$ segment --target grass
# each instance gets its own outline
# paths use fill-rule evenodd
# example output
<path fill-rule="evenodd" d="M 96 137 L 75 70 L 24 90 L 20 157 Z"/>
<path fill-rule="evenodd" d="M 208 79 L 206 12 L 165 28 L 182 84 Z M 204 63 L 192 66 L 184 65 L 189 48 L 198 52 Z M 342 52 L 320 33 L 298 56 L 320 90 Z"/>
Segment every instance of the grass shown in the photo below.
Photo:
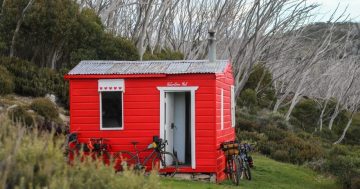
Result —
<path fill-rule="evenodd" d="M 241 180 L 240 186 L 234 186 L 228 181 L 219 184 L 215 184 L 202 182 L 189 181 L 185 181 L 169 179 L 163 179 L 161 184 L 163 188 L 178 189 L 186 188 L 189 189 L 230 189 L 235 188 L 258 189 L 329 189 L 335 189 L 342 188 L 336 183 L 335 179 L 321 175 L 320 175 L 306 167 L 283 163 L 272 160 L 264 156 L 258 155 L 254 155 L 254 161 L 255 167 L 252 171 L 253 176 L 253 180 L 249 181 L 245 180 Z"/>

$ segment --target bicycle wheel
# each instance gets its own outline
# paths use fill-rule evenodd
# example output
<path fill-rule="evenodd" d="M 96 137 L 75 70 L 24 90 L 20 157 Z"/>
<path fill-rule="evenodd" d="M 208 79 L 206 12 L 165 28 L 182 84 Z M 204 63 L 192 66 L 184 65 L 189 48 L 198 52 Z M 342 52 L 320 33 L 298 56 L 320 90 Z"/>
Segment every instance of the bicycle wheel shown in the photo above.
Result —
<path fill-rule="evenodd" d="M 166 175 L 172 177 L 177 173 L 178 169 L 178 161 L 176 157 L 171 153 L 167 152 L 160 152 L 153 158 L 152 163 L 152 169 L 154 169 L 159 170 L 159 174 L 164 175 Z"/>
<path fill-rule="evenodd" d="M 136 163 L 136 156 L 132 153 L 128 151 L 119 151 L 115 153 L 113 157 L 115 163 L 115 167 L 114 167 L 117 172 L 122 171 L 135 165 Z"/>
<path fill-rule="evenodd" d="M 241 167 L 240 169 L 240 163 L 237 158 L 233 157 L 231 160 L 231 178 L 232 182 L 236 185 L 239 185 L 240 179 L 240 171 Z"/>
<path fill-rule="evenodd" d="M 251 178 L 252 180 L 250 167 L 247 161 L 243 161 L 245 162 L 244 165 L 244 174 L 247 180 L 251 180 Z"/>

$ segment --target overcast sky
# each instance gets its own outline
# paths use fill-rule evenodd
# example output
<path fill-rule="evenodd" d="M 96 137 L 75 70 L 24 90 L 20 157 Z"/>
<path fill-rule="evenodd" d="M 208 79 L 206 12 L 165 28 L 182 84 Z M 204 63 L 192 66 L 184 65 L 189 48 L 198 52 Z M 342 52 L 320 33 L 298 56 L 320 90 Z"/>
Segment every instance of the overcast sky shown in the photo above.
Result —
<path fill-rule="evenodd" d="M 308 0 L 309 2 L 321 4 L 320 11 L 318 16 L 322 21 L 326 21 L 332 13 L 336 8 L 339 3 L 339 9 L 338 14 L 342 14 L 339 12 L 343 12 L 347 6 L 347 12 L 350 16 L 351 19 L 352 17 L 352 21 L 360 22 L 360 0 Z"/>

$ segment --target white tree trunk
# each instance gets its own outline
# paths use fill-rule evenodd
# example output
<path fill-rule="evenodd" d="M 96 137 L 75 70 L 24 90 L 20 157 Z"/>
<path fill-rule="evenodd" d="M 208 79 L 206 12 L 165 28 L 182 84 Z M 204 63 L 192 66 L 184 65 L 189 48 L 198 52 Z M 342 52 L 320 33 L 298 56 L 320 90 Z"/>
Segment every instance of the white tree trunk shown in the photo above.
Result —
<path fill-rule="evenodd" d="M 326 99 L 325 103 L 320 115 L 319 120 L 319 127 L 320 133 L 322 131 L 323 127 L 323 119 L 325 112 L 329 99 Z"/>
<path fill-rule="evenodd" d="M 338 101 L 334 110 L 334 112 L 331 116 L 331 118 L 329 122 L 328 128 L 330 129 L 328 130 L 332 130 L 333 126 L 333 124 L 340 111 L 339 110 L 340 105 L 340 101 Z"/>
<path fill-rule="evenodd" d="M 353 118 L 353 116 L 354 112 L 352 112 L 350 119 L 349 119 L 345 128 L 342 133 L 342 134 L 339 139 L 335 142 L 334 143 L 334 144 L 338 144 L 342 142 L 343 138 L 344 139 L 347 132 L 351 125 Z"/>
<path fill-rule="evenodd" d="M 8 56 L 13 57 L 14 55 L 14 54 L 16 42 L 17 37 L 21 26 L 23 22 L 23 20 L 27 11 L 32 5 L 34 1 L 35 0 L 29 0 L 28 4 L 27 5 L 23 10 L 21 14 L 21 16 L 18 21 L 16 27 L 16 28 L 13 35 L 10 48 L 10 55 Z"/>

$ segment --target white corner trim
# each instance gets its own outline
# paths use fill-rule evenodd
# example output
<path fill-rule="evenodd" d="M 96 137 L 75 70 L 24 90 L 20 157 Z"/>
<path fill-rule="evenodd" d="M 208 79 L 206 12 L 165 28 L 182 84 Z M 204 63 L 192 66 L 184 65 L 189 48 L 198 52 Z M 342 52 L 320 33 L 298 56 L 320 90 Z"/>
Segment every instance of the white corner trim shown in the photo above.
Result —
<path fill-rule="evenodd" d="M 200 87 L 196 86 L 190 86 L 186 87 L 157 87 L 157 88 L 160 92 L 160 137 L 164 139 L 165 132 L 164 134 L 165 122 L 165 110 L 164 105 L 165 107 L 165 101 L 164 96 L 165 98 L 165 92 L 190 92 L 191 94 L 191 98 L 190 96 L 191 102 L 190 101 L 191 107 L 190 106 L 191 115 L 191 164 L 192 169 L 196 169 L 196 138 L 195 131 L 196 133 L 195 116 L 195 91 Z"/>
<path fill-rule="evenodd" d="M 222 87 L 221 92 L 221 105 L 220 110 L 221 112 L 220 111 L 221 115 L 221 130 L 225 129 L 224 128 L 224 90 Z"/>

